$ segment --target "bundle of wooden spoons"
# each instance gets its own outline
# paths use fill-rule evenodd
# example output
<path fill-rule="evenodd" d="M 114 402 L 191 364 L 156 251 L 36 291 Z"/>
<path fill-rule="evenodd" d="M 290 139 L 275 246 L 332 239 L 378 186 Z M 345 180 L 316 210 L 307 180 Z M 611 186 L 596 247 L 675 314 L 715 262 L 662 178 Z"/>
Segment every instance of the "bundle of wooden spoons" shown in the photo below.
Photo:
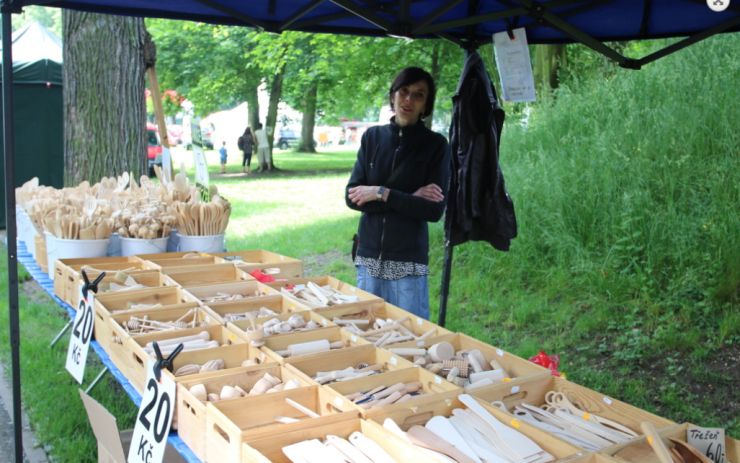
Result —
<path fill-rule="evenodd" d="M 184 235 L 193 236 L 206 236 L 222 234 L 225 232 L 229 221 L 231 211 L 231 207 L 230 203 L 219 195 L 214 195 L 209 202 L 192 201 L 187 203 L 183 202 L 178 202 L 174 203 L 174 209 L 176 213 L 178 232 Z"/>

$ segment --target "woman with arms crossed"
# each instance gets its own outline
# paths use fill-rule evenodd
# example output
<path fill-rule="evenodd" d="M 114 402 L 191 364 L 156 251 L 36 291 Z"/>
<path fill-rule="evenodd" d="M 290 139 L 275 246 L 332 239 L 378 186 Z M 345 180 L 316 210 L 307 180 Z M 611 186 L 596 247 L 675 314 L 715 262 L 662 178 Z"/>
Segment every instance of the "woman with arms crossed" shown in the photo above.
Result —
<path fill-rule="evenodd" d="M 430 74 L 419 68 L 411 67 L 402 70 L 393 81 L 389 93 L 391 108 L 395 114 L 388 125 L 371 127 L 363 135 L 357 159 L 346 189 L 346 202 L 349 207 L 362 212 L 358 231 L 359 241 L 356 260 L 358 286 L 384 299 L 390 303 L 425 318 L 429 318 L 428 269 L 428 222 L 437 222 L 444 212 L 450 169 L 449 147 L 444 137 L 428 129 L 421 120 L 432 113 L 437 89 Z"/>

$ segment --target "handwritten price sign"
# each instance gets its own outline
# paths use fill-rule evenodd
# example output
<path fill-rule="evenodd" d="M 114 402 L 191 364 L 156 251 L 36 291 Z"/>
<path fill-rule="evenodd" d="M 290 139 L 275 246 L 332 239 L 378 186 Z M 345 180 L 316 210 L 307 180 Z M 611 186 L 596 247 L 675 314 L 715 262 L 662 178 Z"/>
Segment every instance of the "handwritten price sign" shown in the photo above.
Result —
<path fill-rule="evenodd" d="M 175 383 L 169 375 L 161 375 L 159 382 L 154 375 L 153 362 L 148 362 L 147 371 L 146 387 L 137 418 L 127 459 L 128 463 L 159 463 L 163 461 L 164 453 L 174 411 L 176 388 Z"/>
<path fill-rule="evenodd" d="M 723 463 L 726 461 L 725 450 L 725 433 L 723 428 L 705 428 L 693 426 L 689 426 L 687 432 L 687 442 L 708 458 L 714 463 Z"/>
<path fill-rule="evenodd" d="M 65 367 L 80 385 L 83 380 L 88 352 L 93 333 L 94 321 L 93 305 L 94 301 L 94 293 L 91 291 L 83 291 L 84 283 L 80 287 L 80 301 L 73 325 L 70 340 Z"/>

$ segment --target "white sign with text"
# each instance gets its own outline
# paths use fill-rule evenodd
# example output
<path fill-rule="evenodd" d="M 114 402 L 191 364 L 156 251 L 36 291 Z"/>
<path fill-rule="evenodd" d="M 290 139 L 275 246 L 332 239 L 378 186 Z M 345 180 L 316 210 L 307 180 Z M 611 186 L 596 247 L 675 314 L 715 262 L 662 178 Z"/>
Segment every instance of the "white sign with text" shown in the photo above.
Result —
<path fill-rule="evenodd" d="M 159 463 L 163 460 L 170 428 L 174 412 L 175 402 L 176 386 L 171 376 L 162 374 L 159 382 L 155 377 L 153 369 L 154 362 L 150 360 L 147 364 L 147 375 L 144 392 L 134 429 L 127 459 L 127 463 Z"/>
<path fill-rule="evenodd" d="M 493 35 L 494 50 L 496 65 L 500 76 L 503 100 L 511 102 L 529 102 L 536 101 L 535 88 L 532 69 L 525 28 L 519 28 L 512 31 L 513 38 L 509 37 L 508 32 L 500 32 Z"/>
<path fill-rule="evenodd" d="M 94 299 L 94 293 L 88 290 L 86 298 L 83 291 L 84 283 L 80 285 L 80 300 L 75 318 L 72 327 L 66 362 L 66 368 L 80 385 L 83 380 L 87 357 L 94 326 L 94 313 L 93 309 Z"/>

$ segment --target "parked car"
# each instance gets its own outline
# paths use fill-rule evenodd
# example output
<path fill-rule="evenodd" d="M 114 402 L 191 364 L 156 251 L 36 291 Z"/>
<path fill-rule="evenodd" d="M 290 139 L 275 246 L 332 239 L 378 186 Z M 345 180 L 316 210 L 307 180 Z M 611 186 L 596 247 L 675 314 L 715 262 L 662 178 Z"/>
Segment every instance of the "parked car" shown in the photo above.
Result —
<path fill-rule="evenodd" d="M 292 129 L 286 128 L 282 128 L 279 132 L 279 137 L 277 143 L 278 147 L 283 150 L 288 149 L 290 146 L 294 146 L 298 144 L 299 140 L 295 133 Z"/>
<path fill-rule="evenodd" d="M 154 176 L 154 165 L 162 166 L 162 153 L 163 149 L 159 139 L 157 125 L 150 123 L 146 123 L 147 137 L 147 150 L 148 172 L 150 176 Z"/>

